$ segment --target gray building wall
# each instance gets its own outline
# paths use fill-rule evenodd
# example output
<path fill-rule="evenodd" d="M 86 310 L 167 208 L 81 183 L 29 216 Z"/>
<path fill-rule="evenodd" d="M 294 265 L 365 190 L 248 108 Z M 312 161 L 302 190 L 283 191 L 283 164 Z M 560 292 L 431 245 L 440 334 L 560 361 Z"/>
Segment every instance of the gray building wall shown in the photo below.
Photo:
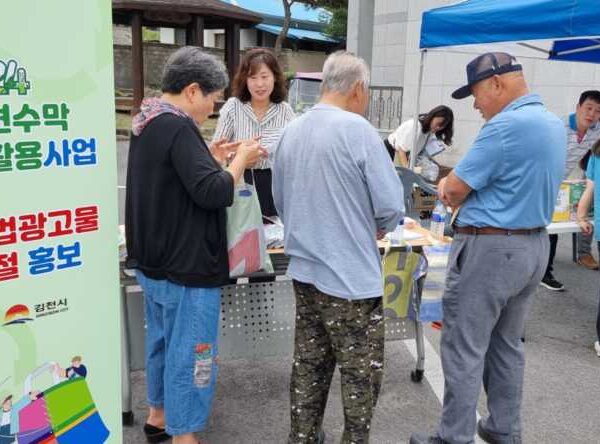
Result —
<path fill-rule="evenodd" d="M 408 13 L 408 0 L 375 0 L 373 35 L 372 84 L 379 86 L 402 86 L 404 78 L 406 45 L 406 25 Z"/>
<path fill-rule="evenodd" d="M 372 64 L 373 41 L 374 11 L 375 0 L 349 0 L 348 18 L 347 25 L 347 43 L 346 41 L 347 50 L 361 57 L 370 65 Z"/>
<path fill-rule="evenodd" d="M 403 114 L 405 120 L 416 113 L 417 86 L 420 60 L 419 43 L 422 12 L 426 10 L 457 3 L 453 0 L 351 0 L 349 4 L 349 17 L 359 12 L 363 2 L 369 3 L 374 2 L 374 24 L 372 29 L 356 28 L 356 36 L 349 18 L 348 35 L 358 41 L 368 34 L 373 35 L 373 58 L 371 63 L 373 84 L 404 87 Z M 427 52 L 419 112 L 424 112 L 439 104 L 446 104 L 453 109 L 456 119 L 454 145 L 448 152 L 440 156 L 440 161 L 453 166 L 466 152 L 483 124 L 481 116 L 473 108 L 473 100 L 469 98 L 458 101 L 451 98 L 451 92 L 465 83 L 465 66 L 474 54 L 459 54 L 446 49 Z M 521 58 L 518 60 L 523 64 L 525 75 L 532 91 L 540 94 L 549 109 L 560 116 L 574 112 L 576 103 L 581 92 L 587 89 L 600 89 L 600 65 Z M 499 45 L 488 45 L 487 50 L 502 50 L 506 48 Z"/>

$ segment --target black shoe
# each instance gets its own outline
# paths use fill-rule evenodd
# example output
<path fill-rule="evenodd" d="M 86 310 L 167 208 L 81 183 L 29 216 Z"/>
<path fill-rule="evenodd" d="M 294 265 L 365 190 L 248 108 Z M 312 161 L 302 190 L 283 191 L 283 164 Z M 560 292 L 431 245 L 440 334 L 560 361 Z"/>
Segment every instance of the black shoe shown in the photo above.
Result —
<path fill-rule="evenodd" d="M 172 437 L 162 428 L 156 427 L 146 423 L 143 428 L 144 433 L 148 442 L 154 444 L 169 440 Z"/>
<path fill-rule="evenodd" d="M 430 436 L 424 433 L 411 433 L 409 444 L 450 444 L 444 440 L 437 436 Z"/>
<path fill-rule="evenodd" d="M 541 285 L 549 290 L 554 291 L 564 291 L 564 285 L 560 282 L 556 280 L 552 274 L 547 274 L 549 275 L 545 275 L 543 279 L 541 280 L 540 285 Z"/>
<path fill-rule="evenodd" d="M 477 435 L 484 441 L 489 444 L 521 444 L 522 442 L 519 436 L 514 436 L 509 438 L 505 438 L 501 439 L 485 429 L 482 424 L 482 420 L 480 419 L 477 424 Z"/>

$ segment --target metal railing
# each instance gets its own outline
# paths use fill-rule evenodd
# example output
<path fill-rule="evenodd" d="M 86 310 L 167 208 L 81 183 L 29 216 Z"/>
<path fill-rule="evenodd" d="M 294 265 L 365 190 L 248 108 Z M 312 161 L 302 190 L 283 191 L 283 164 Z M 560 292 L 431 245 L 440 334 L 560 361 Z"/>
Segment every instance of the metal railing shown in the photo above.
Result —
<path fill-rule="evenodd" d="M 402 112 L 403 87 L 375 86 L 370 86 L 370 98 L 369 107 L 367 113 L 367 118 L 379 131 L 393 131 L 401 124 Z"/>

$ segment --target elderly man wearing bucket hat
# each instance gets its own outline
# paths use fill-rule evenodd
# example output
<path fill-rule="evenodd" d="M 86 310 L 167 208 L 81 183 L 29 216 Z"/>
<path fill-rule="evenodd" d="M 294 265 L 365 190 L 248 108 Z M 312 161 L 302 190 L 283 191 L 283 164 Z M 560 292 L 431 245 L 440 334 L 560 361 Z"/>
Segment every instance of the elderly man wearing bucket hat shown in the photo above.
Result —
<path fill-rule="evenodd" d="M 447 178 L 440 181 L 438 193 L 441 201 L 459 211 L 454 222 L 455 235 L 449 259 L 443 303 L 444 321 L 440 348 L 445 380 L 445 388 L 442 417 L 436 433 L 432 436 L 413 434 L 409 443 L 473 443 L 475 432 L 485 441 L 491 443 L 521 443 L 520 413 L 524 370 L 524 349 L 521 341 L 526 317 L 532 298 L 544 272 L 549 252 L 548 236 L 544 227 L 550 222 L 565 163 L 565 129 L 560 120 L 546 109 L 538 95 L 530 94 L 521 67 L 513 56 L 505 53 L 485 53 L 467 64 L 467 85 L 455 91 L 452 96 L 458 100 L 474 95 L 474 106 L 486 121 L 469 151 Z M 476 408 L 482 382 L 487 395 L 489 416 L 476 423 Z"/>

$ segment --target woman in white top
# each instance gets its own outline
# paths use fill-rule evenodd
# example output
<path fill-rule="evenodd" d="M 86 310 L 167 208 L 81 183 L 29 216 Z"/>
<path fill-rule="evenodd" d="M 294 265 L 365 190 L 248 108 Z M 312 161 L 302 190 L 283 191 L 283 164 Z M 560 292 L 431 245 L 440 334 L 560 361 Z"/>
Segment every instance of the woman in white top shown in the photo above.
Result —
<path fill-rule="evenodd" d="M 431 159 L 452 144 L 454 118 L 452 110 L 448 106 L 440 105 L 425 114 L 421 114 L 418 119 L 418 132 L 415 151 L 416 159 L 415 166 L 421 167 L 423 176 L 430 181 L 436 181 L 439 171 L 439 166 Z M 409 157 L 415 143 L 415 122 L 413 118 L 402 123 L 385 141 L 386 146 L 395 153 L 394 163 L 407 168 L 409 163 Z"/>
<path fill-rule="evenodd" d="M 250 50 L 245 54 L 232 85 L 232 97 L 222 106 L 213 141 L 225 140 L 234 142 L 256 138 L 260 138 L 260 144 L 268 152 L 268 157 L 258 162 L 252 170 L 246 170 L 245 179 L 247 183 L 254 183 L 260 203 L 262 214 L 266 216 L 273 216 L 277 215 L 273 200 L 271 186 L 272 181 L 271 168 L 274 154 L 285 125 L 294 118 L 293 110 L 284 100 L 287 94 L 285 79 L 281 68 L 274 55 L 270 50 L 260 48 Z"/>

